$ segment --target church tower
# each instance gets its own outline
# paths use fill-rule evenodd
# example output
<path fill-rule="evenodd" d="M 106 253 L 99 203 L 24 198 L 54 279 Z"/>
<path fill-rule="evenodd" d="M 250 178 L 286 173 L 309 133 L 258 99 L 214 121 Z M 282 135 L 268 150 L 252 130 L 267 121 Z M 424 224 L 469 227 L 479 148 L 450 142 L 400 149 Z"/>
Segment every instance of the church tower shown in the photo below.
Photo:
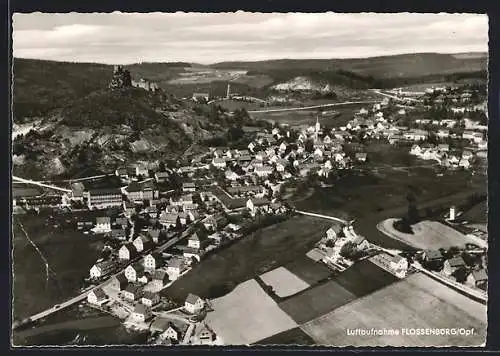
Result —
<path fill-rule="evenodd" d="M 228 83 L 227 86 L 226 99 L 229 99 L 230 97 L 230 83 Z"/>

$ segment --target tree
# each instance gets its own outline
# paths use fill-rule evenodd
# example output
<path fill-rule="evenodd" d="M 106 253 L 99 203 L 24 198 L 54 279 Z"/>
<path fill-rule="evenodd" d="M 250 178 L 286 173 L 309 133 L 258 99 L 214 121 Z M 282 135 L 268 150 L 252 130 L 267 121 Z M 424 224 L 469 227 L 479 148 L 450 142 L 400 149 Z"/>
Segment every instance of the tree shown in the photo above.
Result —
<path fill-rule="evenodd" d="M 464 283 L 466 281 L 468 274 L 468 273 L 467 269 L 465 267 L 461 267 L 459 268 L 453 272 L 452 276 L 455 277 L 456 281 L 460 283 Z"/>
<path fill-rule="evenodd" d="M 345 258 L 350 259 L 355 261 L 361 257 L 362 256 L 362 252 L 358 250 L 356 245 L 352 242 L 346 242 L 342 247 L 340 251 L 340 255 Z"/>
<path fill-rule="evenodd" d="M 158 168 L 160 172 L 165 172 L 166 170 L 165 163 L 162 161 L 159 162 L 159 166 Z"/>

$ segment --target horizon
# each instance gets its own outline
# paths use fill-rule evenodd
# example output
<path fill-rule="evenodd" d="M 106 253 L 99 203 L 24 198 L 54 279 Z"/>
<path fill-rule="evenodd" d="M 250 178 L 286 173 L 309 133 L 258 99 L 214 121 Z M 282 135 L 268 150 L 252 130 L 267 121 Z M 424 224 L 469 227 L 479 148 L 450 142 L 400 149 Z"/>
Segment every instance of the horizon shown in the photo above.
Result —
<path fill-rule="evenodd" d="M 61 14 L 34 13 L 13 15 L 13 57 L 20 58 L 61 61 L 66 62 L 116 64 L 186 62 L 208 65 L 224 62 L 246 61 L 253 62 L 284 59 L 355 59 L 419 53 L 435 53 L 452 54 L 482 52 L 488 52 L 488 16 L 484 14 L 426 14 L 404 13 L 383 14 L 373 13 L 346 14 L 340 13 L 250 13 L 239 11 L 234 13 L 133 13 L 81 14 L 77 13 Z"/>
<path fill-rule="evenodd" d="M 428 55 L 432 54 L 441 55 L 465 55 L 474 54 L 488 56 L 488 51 L 471 51 L 469 52 L 430 52 L 408 53 L 401 53 L 379 56 L 355 57 L 333 58 L 278 58 L 257 60 L 253 61 L 243 60 L 239 60 L 223 61 L 204 64 L 187 60 L 183 61 L 145 61 L 126 63 L 109 63 L 85 61 L 51 60 L 42 58 L 12 57 L 14 59 L 41 61 L 78 64 L 87 64 L 106 65 L 111 66 L 115 65 L 128 66 L 144 64 L 168 64 L 181 62 L 186 63 L 191 65 L 210 66 L 218 65 L 224 63 L 257 63 L 262 62 L 283 61 L 287 60 L 292 61 L 309 61 L 348 60 L 367 59 L 413 55 Z"/>

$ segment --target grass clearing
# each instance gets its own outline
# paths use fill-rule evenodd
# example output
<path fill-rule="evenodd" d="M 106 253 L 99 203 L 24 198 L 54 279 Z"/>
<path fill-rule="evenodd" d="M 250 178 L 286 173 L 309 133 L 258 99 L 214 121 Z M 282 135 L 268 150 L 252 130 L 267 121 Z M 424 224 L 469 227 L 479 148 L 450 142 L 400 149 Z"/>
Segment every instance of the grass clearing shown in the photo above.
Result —
<path fill-rule="evenodd" d="M 290 296 L 295 294 L 309 287 L 309 284 L 304 281 L 283 267 L 279 267 L 271 271 L 265 273 L 260 276 L 263 282 L 272 287 L 276 295 L 281 298 Z"/>
<path fill-rule="evenodd" d="M 333 273 L 330 269 L 320 262 L 315 262 L 306 256 L 300 256 L 293 261 L 283 266 L 289 271 L 310 285 L 314 285 L 320 281 L 330 277 Z"/>
<path fill-rule="evenodd" d="M 301 324 L 309 321 L 349 302 L 355 299 L 356 295 L 347 290 L 334 281 L 326 281 L 328 282 L 316 286 L 286 300 L 280 303 L 279 302 L 279 307 L 294 319 L 297 323 Z"/>
<path fill-rule="evenodd" d="M 462 346 L 479 346 L 485 342 L 486 326 L 486 307 L 467 298 L 424 275 L 414 274 L 406 279 L 378 291 L 363 298 L 359 299 L 301 326 L 301 329 L 314 339 L 317 344 L 337 346 Z M 407 335 L 402 335 L 402 328 L 474 328 L 474 332 L 471 336 L 449 335 L 427 335 L 423 336 Z M 383 335 L 370 335 L 364 336 L 347 334 L 347 330 L 361 329 L 368 330 L 373 329 L 384 331 L 390 329 L 399 331 L 399 336 Z"/>
<path fill-rule="evenodd" d="M 258 341 L 253 345 L 264 345 L 268 346 L 275 345 L 313 345 L 315 344 L 314 340 L 299 327 L 290 329 L 267 338 Z"/>
<path fill-rule="evenodd" d="M 232 292 L 225 296 L 212 301 L 214 311 L 207 314 L 206 321 L 222 339 L 225 345 L 248 345 L 276 334 L 297 327 L 296 323 L 278 307 L 274 301 L 265 293 L 255 280 L 251 279 L 237 286 Z"/>

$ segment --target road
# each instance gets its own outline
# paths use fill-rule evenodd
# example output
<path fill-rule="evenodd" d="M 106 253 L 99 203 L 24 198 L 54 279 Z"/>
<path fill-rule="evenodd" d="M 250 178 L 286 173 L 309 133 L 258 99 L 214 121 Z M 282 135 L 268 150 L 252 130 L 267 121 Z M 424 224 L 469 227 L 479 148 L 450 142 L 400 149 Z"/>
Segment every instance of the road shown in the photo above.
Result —
<path fill-rule="evenodd" d="M 290 108 L 276 109 L 270 109 L 258 110 L 248 111 L 249 114 L 257 113 L 280 112 L 293 111 L 306 110 L 320 108 L 332 107 L 345 105 L 356 104 L 370 104 L 377 103 L 377 101 L 348 101 L 346 102 L 334 103 L 318 105 L 303 107 Z"/>
<path fill-rule="evenodd" d="M 325 215 L 309 212 L 297 210 L 294 210 L 295 212 L 303 215 L 321 218 L 335 221 L 339 222 L 343 224 L 348 224 L 349 222 L 343 219 L 337 217 Z"/>
<path fill-rule="evenodd" d="M 30 184 L 38 186 L 52 189 L 60 191 L 67 193 L 71 193 L 71 191 L 70 189 L 58 187 L 56 186 L 43 183 L 37 181 L 29 180 L 22 178 L 14 176 L 12 176 L 12 180 L 15 181 L 23 183 Z"/>
<path fill-rule="evenodd" d="M 413 98 L 401 98 L 397 96 L 384 93 L 377 89 L 371 89 L 371 91 L 375 93 L 386 97 L 391 98 L 398 101 L 411 101 L 418 102 L 418 100 Z"/>

